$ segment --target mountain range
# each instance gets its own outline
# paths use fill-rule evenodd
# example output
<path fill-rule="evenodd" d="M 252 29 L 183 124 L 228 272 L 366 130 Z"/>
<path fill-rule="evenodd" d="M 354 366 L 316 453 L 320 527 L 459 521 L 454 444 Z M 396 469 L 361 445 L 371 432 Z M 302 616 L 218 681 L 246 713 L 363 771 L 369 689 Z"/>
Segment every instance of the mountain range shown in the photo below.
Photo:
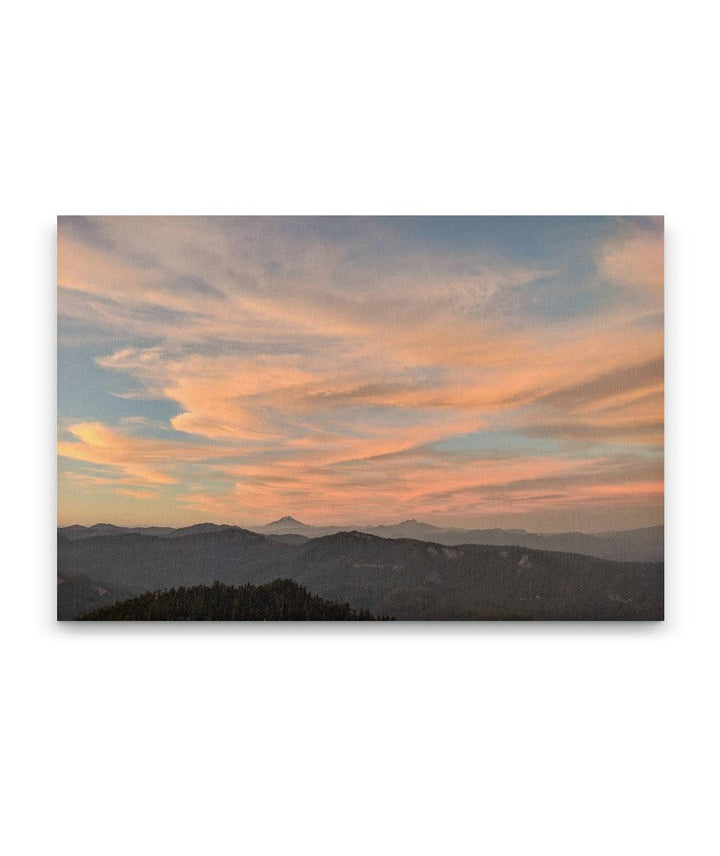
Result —
<path fill-rule="evenodd" d="M 289 543 L 336 534 L 345 531 L 356 531 L 392 539 L 416 539 L 451 546 L 470 544 L 505 546 L 510 545 L 534 549 L 576 553 L 617 561 L 661 562 L 664 558 L 664 526 L 657 526 L 638 529 L 591 534 L 572 532 L 544 534 L 533 533 L 520 529 L 478 529 L 442 528 L 412 519 L 397 524 L 366 527 L 357 525 L 322 527 L 307 525 L 288 515 L 264 526 L 250 529 L 260 534 L 281 538 Z M 118 527 L 110 524 L 97 524 L 91 527 L 69 526 L 58 530 L 70 540 L 114 534 L 140 534 L 174 538 L 192 534 L 229 529 L 233 526 L 204 523 L 193 526 L 175 529 L 169 527 L 131 528 Z"/>
<path fill-rule="evenodd" d="M 663 612 L 663 567 L 661 563 L 612 561 L 592 556 L 527 548 L 521 545 L 444 544 L 439 541 L 384 537 L 359 531 L 338 532 L 310 539 L 298 532 L 258 533 L 236 527 L 205 524 L 183 530 L 160 531 L 73 527 L 58 530 L 58 574 L 63 583 L 92 595 L 93 601 L 84 611 L 79 594 L 59 617 L 72 618 L 98 607 L 98 596 L 106 605 L 143 592 L 187 586 L 208 585 L 218 581 L 234 586 L 267 583 L 280 578 L 293 580 L 313 595 L 379 616 L 401 619 L 661 619 Z"/>
<path fill-rule="evenodd" d="M 291 517 L 287 516 L 254 530 L 262 534 L 288 535 L 292 534 L 312 538 L 334 534 L 343 531 L 359 531 L 385 538 L 407 538 L 430 541 L 450 546 L 456 546 L 464 544 L 511 545 L 543 550 L 579 553 L 619 561 L 664 561 L 664 526 L 658 526 L 629 530 L 589 534 L 574 531 L 559 533 L 544 534 L 532 533 L 522 529 L 469 529 L 439 527 L 413 519 L 407 520 L 394 525 L 317 527 L 307 525 Z"/>

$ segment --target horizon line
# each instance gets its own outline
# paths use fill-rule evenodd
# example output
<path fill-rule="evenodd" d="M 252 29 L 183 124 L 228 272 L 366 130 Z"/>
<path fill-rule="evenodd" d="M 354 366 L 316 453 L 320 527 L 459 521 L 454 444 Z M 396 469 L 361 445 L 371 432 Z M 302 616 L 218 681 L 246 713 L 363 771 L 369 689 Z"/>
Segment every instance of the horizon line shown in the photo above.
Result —
<path fill-rule="evenodd" d="M 579 534 L 584 535 L 601 535 L 609 533 L 634 532 L 649 529 L 664 528 L 664 522 L 622 529 L 605 529 L 590 531 L 578 529 L 540 530 L 512 527 L 494 526 L 486 527 L 440 526 L 413 518 L 408 518 L 395 523 L 365 524 L 310 524 L 288 515 L 281 517 L 263 524 L 246 525 L 237 523 L 224 523 L 206 520 L 181 525 L 161 524 L 117 524 L 106 521 L 98 521 L 92 524 L 76 523 L 57 523 L 57 530 L 77 526 L 88 529 L 100 526 L 113 526 L 120 529 L 153 529 L 153 528 L 178 530 L 202 525 L 223 526 L 253 531 L 265 528 L 288 517 L 301 526 L 317 529 L 336 529 L 342 531 L 360 531 L 367 529 L 398 526 L 409 523 L 414 523 L 433 527 L 439 530 L 461 532 L 486 531 L 524 532 L 528 534 L 545 535 Z"/>

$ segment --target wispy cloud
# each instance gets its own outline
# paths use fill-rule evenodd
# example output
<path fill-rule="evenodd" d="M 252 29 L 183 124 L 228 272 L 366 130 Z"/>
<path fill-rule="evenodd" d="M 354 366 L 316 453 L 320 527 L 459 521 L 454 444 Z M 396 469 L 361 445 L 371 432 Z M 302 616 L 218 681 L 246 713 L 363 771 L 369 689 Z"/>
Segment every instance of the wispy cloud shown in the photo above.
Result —
<path fill-rule="evenodd" d="M 88 418 L 90 407 L 60 414 L 66 433 L 58 452 L 71 466 L 94 465 L 112 469 L 120 480 L 102 487 L 107 510 L 130 515 L 125 503 L 143 502 L 136 514 L 188 521 L 200 514 L 248 524 L 287 512 L 323 520 L 382 520 L 408 512 L 468 524 L 511 519 L 553 527 L 553 509 L 560 526 L 572 501 L 586 509 L 586 529 L 628 516 L 627 496 L 635 497 L 638 521 L 657 516 L 657 479 L 640 478 L 649 455 L 662 453 L 662 325 L 647 320 L 662 318 L 662 230 L 659 221 L 612 219 L 502 224 L 499 220 L 418 221 L 394 218 L 60 218 L 58 255 L 60 346 L 82 366 L 71 382 L 93 384 L 93 414 L 111 397 L 107 419 Z M 157 401 L 171 403 L 175 413 L 164 422 L 137 412 Z M 568 477 L 592 458 L 598 474 L 583 484 L 551 480 Z M 135 407 L 133 419 L 116 420 L 118 398 Z M 63 514 L 72 519 L 77 495 L 69 491 Z M 615 468 L 619 449 L 624 452 L 624 470 Z"/>

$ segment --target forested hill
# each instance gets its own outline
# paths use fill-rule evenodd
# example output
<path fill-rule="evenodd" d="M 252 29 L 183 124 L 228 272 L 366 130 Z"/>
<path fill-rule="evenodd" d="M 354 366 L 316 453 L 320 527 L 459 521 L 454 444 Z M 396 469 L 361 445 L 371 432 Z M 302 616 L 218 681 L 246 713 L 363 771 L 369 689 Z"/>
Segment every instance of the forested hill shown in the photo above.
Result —
<path fill-rule="evenodd" d="M 174 621 L 327 621 L 374 620 L 368 611 L 356 612 L 347 604 L 334 603 L 312 595 L 305 588 L 290 580 L 279 579 L 263 585 L 247 585 L 236 587 L 217 582 L 210 586 L 202 585 L 152 592 L 94 611 L 82 617 L 81 620 Z"/>

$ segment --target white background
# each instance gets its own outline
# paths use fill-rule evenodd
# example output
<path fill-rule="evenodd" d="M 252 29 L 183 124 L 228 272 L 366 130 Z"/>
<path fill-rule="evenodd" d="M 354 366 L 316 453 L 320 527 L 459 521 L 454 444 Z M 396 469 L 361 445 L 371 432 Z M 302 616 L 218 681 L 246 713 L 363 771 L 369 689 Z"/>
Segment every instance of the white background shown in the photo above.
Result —
<path fill-rule="evenodd" d="M 708 2 L 395 3 L 64 2 L 12 4 L 3 12 L 2 111 L 3 490 L 2 677 L 2 839 L 7 854 L 433 854 L 704 854 L 717 852 L 717 623 L 718 613 L 717 448 L 718 229 L 717 30 Z M 290 626 L 96 627 L 54 623 L 55 217 L 56 213 L 181 213 L 665 213 L 667 234 L 667 621 L 656 625 Z"/>

